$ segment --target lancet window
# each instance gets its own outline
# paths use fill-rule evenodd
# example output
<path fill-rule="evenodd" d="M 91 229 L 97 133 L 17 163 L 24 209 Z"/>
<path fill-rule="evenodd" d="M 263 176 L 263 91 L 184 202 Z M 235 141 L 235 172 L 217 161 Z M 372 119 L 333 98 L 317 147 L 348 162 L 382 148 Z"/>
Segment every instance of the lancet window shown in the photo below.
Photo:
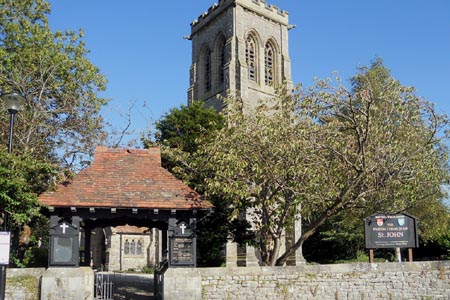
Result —
<path fill-rule="evenodd" d="M 211 52 L 209 48 L 205 50 L 204 57 L 204 88 L 206 92 L 210 91 L 211 89 Z"/>
<path fill-rule="evenodd" d="M 270 42 L 267 42 L 265 46 L 265 84 L 268 85 L 272 85 L 274 84 L 274 80 L 275 66 L 274 68 L 275 62 L 275 53 L 274 48 Z"/>
<path fill-rule="evenodd" d="M 124 247 L 124 254 L 130 254 L 130 244 L 128 240 L 128 238 L 125 242 Z"/>
<path fill-rule="evenodd" d="M 257 53 L 256 42 L 252 35 L 249 35 L 246 40 L 246 50 L 245 48 L 246 61 L 248 68 L 248 76 L 250 80 L 255 81 L 257 80 Z"/>
<path fill-rule="evenodd" d="M 225 79 L 225 73 L 224 69 L 226 60 L 225 51 L 225 40 L 222 36 L 218 43 L 218 78 L 219 84 L 223 84 Z"/>
<path fill-rule="evenodd" d="M 142 241 L 140 240 L 139 239 L 136 245 L 136 255 L 141 255 L 142 253 Z"/>

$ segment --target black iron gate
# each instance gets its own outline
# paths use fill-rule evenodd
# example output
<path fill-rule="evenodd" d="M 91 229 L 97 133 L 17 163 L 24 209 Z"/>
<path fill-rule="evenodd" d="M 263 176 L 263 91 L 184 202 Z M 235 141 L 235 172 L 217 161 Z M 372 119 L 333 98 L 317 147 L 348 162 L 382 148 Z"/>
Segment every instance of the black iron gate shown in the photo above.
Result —
<path fill-rule="evenodd" d="M 159 266 L 155 268 L 154 277 L 154 295 L 155 299 L 160 300 L 164 300 L 164 274 L 168 268 L 169 266 L 168 261 L 166 260 L 162 262 L 161 262 Z"/>
<path fill-rule="evenodd" d="M 94 274 L 95 281 L 94 286 L 94 299 L 97 300 L 113 300 L 113 295 L 114 285 L 112 279 L 108 273 L 102 272 L 97 270 Z"/>

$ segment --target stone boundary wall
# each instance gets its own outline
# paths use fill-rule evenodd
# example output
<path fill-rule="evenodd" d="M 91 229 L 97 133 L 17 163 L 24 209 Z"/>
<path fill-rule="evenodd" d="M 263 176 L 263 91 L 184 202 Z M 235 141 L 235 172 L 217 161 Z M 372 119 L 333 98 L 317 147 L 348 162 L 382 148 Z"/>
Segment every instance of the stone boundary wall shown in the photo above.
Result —
<path fill-rule="evenodd" d="M 381 299 L 404 300 L 416 299 L 420 300 L 433 299 L 450 299 L 450 261 L 436 261 L 430 262 L 395 263 L 370 263 L 323 265 L 306 265 L 295 267 L 258 267 L 236 268 L 213 268 L 197 269 L 171 268 L 165 273 L 164 292 L 165 300 L 189 299 L 194 300 L 218 299 L 261 300 L 297 299 L 308 300 L 312 299 L 329 300 Z"/>
<path fill-rule="evenodd" d="M 87 267 L 75 268 L 64 268 L 8 268 L 7 273 L 5 295 L 5 300 L 94 300 L 94 273 L 91 268 Z"/>
<path fill-rule="evenodd" d="M 40 291 L 40 279 L 45 272 L 45 268 L 28 268 L 24 269 L 14 268 L 8 268 L 7 271 L 6 287 L 5 296 L 5 300 L 35 300 L 39 299 Z"/>

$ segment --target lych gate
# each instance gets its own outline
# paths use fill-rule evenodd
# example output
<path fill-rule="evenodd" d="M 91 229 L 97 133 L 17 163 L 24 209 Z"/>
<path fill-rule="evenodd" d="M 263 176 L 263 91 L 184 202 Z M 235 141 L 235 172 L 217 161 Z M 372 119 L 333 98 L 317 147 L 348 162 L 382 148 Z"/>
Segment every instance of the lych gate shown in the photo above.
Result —
<path fill-rule="evenodd" d="M 144 239 L 120 238 L 119 242 L 113 245 L 111 239 L 115 234 L 107 234 L 105 244 L 109 244 L 108 255 L 103 255 L 101 261 L 95 263 L 107 266 L 116 254 L 121 269 L 126 255 L 130 254 L 133 260 L 152 252 L 154 265 L 167 259 L 170 266 L 196 266 L 196 221 L 199 216 L 212 209 L 211 203 L 202 199 L 200 195 L 188 187 L 162 167 L 159 148 L 141 149 L 126 149 L 97 147 L 92 164 L 69 181 L 61 183 L 55 191 L 46 192 L 39 197 L 40 203 L 47 206 L 50 214 L 50 232 L 49 267 L 62 266 L 71 267 L 93 265 L 93 242 L 96 228 L 116 228 L 125 226 L 134 230 L 133 234 L 155 233 L 152 237 L 154 245 L 151 252 Z"/>

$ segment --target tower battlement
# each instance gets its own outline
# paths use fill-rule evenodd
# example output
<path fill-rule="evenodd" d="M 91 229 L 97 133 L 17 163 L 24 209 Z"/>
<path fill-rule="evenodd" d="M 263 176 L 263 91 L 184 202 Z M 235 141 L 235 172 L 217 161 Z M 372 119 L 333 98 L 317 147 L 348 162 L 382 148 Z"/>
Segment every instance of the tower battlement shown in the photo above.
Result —
<path fill-rule="evenodd" d="M 191 22 L 191 27 L 193 28 L 204 23 L 209 22 L 207 21 L 227 8 L 231 5 L 235 3 L 245 8 L 251 9 L 253 11 L 265 17 L 284 24 L 288 24 L 288 15 L 287 11 L 282 10 L 276 6 L 269 4 L 264 0 L 219 0 L 218 3 L 214 3 L 208 10 L 204 12 L 195 20 Z"/>

